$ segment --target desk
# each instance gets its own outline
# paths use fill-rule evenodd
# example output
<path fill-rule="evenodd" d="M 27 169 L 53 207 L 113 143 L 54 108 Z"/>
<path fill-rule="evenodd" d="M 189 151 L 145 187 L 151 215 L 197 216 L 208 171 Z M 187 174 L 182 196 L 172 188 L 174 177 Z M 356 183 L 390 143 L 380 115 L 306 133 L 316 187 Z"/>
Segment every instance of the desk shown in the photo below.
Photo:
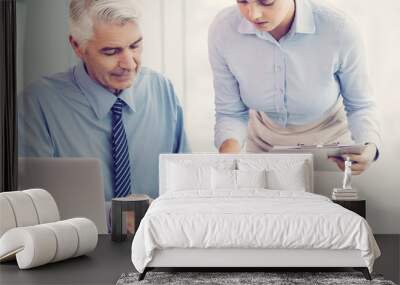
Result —
<path fill-rule="evenodd" d="M 131 249 L 131 241 L 127 241 L 119 243 L 111 242 L 111 235 L 99 235 L 98 245 L 95 250 L 86 256 L 83 256 L 27 270 L 19 270 L 16 261 L 4 263 L 0 263 L 0 285 L 33 284 L 115 284 L 122 273 L 135 271 L 130 257 Z"/>

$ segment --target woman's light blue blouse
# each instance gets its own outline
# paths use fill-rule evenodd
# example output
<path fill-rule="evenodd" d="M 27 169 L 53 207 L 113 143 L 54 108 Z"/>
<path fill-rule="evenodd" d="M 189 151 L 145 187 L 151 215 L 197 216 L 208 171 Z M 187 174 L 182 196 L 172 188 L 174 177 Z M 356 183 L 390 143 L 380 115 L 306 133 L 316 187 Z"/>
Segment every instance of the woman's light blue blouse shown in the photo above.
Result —
<path fill-rule="evenodd" d="M 376 107 L 369 82 L 364 46 L 359 32 L 352 21 L 340 11 L 312 0 L 296 0 L 296 15 L 290 31 L 278 42 L 267 32 L 260 32 L 242 16 L 236 6 L 225 9 L 216 18 L 210 28 L 209 35 L 209 57 L 214 77 L 215 100 L 216 110 L 215 143 L 218 149 L 226 139 L 233 138 L 243 144 L 247 136 L 248 110 L 252 109 L 265 112 L 274 122 L 281 126 L 310 124 L 318 120 L 332 108 L 338 100 L 343 100 L 352 137 L 355 142 L 371 142 L 376 144 L 379 150 L 380 140 L 379 122 Z"/>

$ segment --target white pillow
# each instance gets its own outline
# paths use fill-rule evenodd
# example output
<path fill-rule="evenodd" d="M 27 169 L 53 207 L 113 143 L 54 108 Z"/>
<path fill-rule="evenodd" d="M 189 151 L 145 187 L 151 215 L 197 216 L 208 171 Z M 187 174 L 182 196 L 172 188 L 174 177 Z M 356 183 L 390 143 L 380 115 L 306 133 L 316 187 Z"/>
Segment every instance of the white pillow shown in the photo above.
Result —
<path fill-rule="evenodd" d="M 306 191 L 306 184 L 304 170 L 301 166 L 287 173 L 280 171 L 276 170 L 272 170 L 268 172 L 268 188 L 275 190 L 283 190 L 302 191 Z"/>
<path fill-rule="evenodd" d="M 212 189 L 215 190 L 222 190 L 220 189 L 229 190 L 236 190 L 236 170 L 228 169 L 220 169 L 212 168 Z"/>
<path fill-rule="evenodd" d="M 215 190 L 237 190 L 243 188 L 268 188 L 267 179 L 267 172 L 265 169 L 261 170 L 236 170 L 222 169 L 218 169 L 212 168 L 212 188 Z"/>
<path fill-rule="evenodd" d="M 267 172 L 264 168 L 263 170 L 238 170 L 236 171 L 237 179 L 237 187 L 238 189 L 243 188 L 268 188 L 267 180 Z"/>
<path fill-rule="evenodd" d="M 306 191 L 307 189 L 311 189 L 310 184 L 312 182 L 307 180 L 307 165 L 304 160 L 288 159 L 280 159 L 272 158 L 268 159 L 264 158 L 265 159 L 238 159 L 238 168 L 241 170 L 259 170 L 266 169 L 267 173 L 268 189 L 277 190 Z"/>
<path fill-rule="evenodd" d="M 211 167 L 203 166 L 187 165 L 170 162 L 168 165 L 167 178 L 167 187 L 168 191 L 181 191 L 197 189 L 200 190 L 211 190 Z"/>

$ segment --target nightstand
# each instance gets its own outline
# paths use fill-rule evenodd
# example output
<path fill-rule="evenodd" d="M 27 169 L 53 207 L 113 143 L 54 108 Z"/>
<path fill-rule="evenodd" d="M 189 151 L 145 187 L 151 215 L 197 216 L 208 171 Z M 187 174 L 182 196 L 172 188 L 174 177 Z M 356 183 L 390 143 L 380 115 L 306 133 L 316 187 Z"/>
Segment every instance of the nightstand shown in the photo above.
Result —
<path fill-rule="evenodd" d="M 354 212 L 361 216 L 361 217 L 366 218 L 366 200 L 332 200 L 333 202 L 338 204 L 345 208 Z"/>

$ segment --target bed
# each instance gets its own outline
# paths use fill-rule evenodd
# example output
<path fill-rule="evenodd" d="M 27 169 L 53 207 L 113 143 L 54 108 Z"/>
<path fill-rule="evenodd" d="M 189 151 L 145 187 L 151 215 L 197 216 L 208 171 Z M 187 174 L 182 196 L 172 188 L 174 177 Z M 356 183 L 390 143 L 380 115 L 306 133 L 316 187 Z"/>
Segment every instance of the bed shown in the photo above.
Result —
<path fill-rule="evenodd" d="M 235 268 L 242 271 L 246 268 L 297 267 L 349 267 L 362 271 L 366 279 L 370 279 L 374 261 L 379 256 L 380 252 L 368 223 L 360 216 L 334 203 L 328 198 L 313 193 L 313 165 L 312 154 L 245 154 L 229 155 L 207 154 L 166 154 L 160 156 L 159 171 L 159 181 L 160 197 L 154 200 L 142 221 L 135 235 L 132 245 L 132 262 L 140 274 L 139 279 L 142 280 L 147 272 L 155 268 L 208 268 L 212 267 Z"/>

